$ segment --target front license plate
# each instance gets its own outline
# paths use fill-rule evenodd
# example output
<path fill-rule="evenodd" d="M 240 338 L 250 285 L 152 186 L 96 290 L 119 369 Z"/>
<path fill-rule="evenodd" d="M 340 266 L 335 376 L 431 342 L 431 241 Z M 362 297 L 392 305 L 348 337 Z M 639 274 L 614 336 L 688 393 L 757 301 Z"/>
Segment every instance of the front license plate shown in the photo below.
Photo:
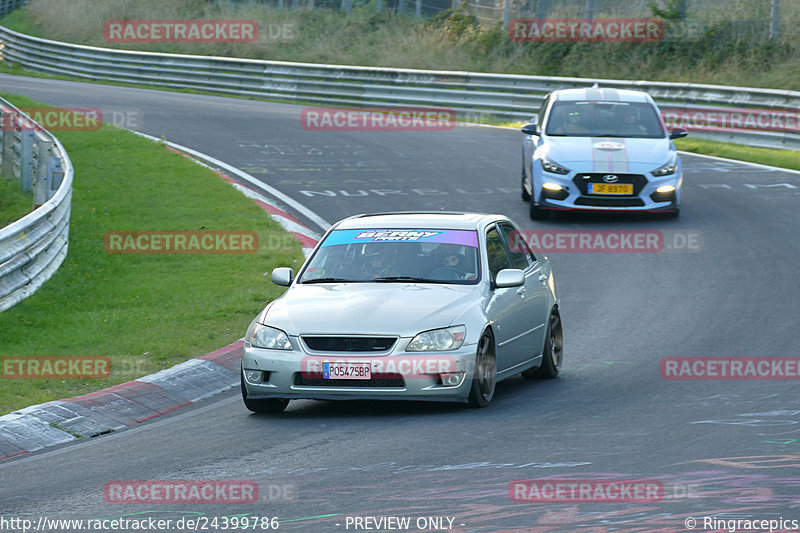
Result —
<path fill-rule="evenodd" d="M 369 363 L 360 363 L 356 362 L 352 363 L 324 362 L 322 366 L 324 379 L 339 379 L 362 380 L 367 380 L 371 379 L 371 367 Z"/>
<path fill-rule="evenodd" d="M 589 193 L 594 194 L 605 194 L 628 195 L 633 195 L 633 184 L 619 184 L 591 183 L 589 186 Z"/>

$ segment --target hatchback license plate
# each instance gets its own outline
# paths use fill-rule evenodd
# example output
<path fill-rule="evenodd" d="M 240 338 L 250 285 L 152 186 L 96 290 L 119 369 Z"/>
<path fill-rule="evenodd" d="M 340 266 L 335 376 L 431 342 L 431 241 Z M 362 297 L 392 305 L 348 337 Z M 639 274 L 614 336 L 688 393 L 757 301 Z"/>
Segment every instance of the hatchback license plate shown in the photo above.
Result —
<path fill-rule="evenodd" d="M 633 184 L 615 184 L 593 183 L 589 185 L 589 193 L 594 194 L 605 194 L 628 195 L 633 195 Z"/>
<path fill-rule="evenodd" d="M 324 362 L 322 366 L 324 379 L 339 379 L 362 380 L 367 380 L 371 379 L 371 367 L 369 363 L 360 363 L 356 362 L 352 363 Z"/>

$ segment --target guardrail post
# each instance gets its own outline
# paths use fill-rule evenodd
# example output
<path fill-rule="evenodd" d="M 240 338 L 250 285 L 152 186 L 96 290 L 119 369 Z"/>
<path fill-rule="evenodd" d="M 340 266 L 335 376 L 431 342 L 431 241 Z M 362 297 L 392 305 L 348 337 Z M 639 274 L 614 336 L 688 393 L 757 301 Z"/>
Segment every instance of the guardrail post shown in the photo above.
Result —
<path fill-rule="evenodd" d="M 15 136 L 14 132 L 15 114 L 13 113 L 3 113 L 0 122 L 0 127 L 2 130 L 2 174 L 7 178 L 12 178 L 14 171 L 14 152 Z"/>
<path fill-rule="evenodd" d="M 48 176 L 47 180 L 50 185 L 50 190 L 47 195 L 49 200 L 58 189 L 60 187 L 63 180 L 64 174 L 61 163 L 61 159 L 52 154 L 48 159 L 47 172 Z"/>
<path fill-rule="evenodd" d="M 415 16 L 416 18 L 420 18 L 421 16 L 421 0 L 416 0 L 415 12 Z"/>
<path fill-rule="evenodd" d="M 30 192 L 32 188 L 33 164 L 34 155 L 33 146 L 34 131 L 30 130 L 20 131 L 20 177 L 19 175 L 21 191 Z"/>
<path fill-rule="evenodd" d="M 50 197 L 51 185 L 50 187 L 51 174 L 49 171 L 49 165 L 50 155 L 52 151 L 52 141 L 46 140 L 38 140 L 38 147 L 37 162 L 32 186 L 33 190 L 33 207 L 36 209 L 45 203 Z"/>
<path fill-rule="evenodd" d="M 406 0 L 398 0 L 398 5 L 397 10 L 398 14 L 404 14 L 406 10 Z"/>
<path fill-rule="evenodd" d="M 541 19 L 546 18 L 547 14 L 547 0 L 537 0 L 536 7 L 536 18 Z"/>
<path fill-rule="evenodd" d="M 769 39 L 774 41 L 777 40 L 779 31 L 779 24 L 780 0 L 772 0 L 771 7 L 771 22 L 769 35 Z"/>

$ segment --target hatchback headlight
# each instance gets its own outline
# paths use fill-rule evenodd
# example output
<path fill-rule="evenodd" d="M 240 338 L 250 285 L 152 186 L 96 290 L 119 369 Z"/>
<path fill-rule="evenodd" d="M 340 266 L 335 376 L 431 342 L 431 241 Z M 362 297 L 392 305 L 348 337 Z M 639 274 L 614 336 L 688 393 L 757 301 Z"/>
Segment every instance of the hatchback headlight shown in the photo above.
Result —
<path fill-rule="evenodd" d="M 420 333 L 414 337 L 408 345 L 406 351 L 418 352 L 427 351 L 446 351 L 455 350 L 461 347 L 465 338 L 466 327 L 462 325 L 446 328 L 431 330 Z"/>
<path fill-rule="evenodd" d="M 255 324 L 248 337 L 250 344 L 254 347 L 268 349 L 291 350 L 292 346 L 286 333 L 279 329 L 260 324 Z"/>
<path fill-rule="evenodd" d="M 664 165 L 652 171 L 652 175 L 656 177 L 666 176 L 674 173 L 677 169 L 677 155 L 673 155 L 670 161 Z"/>
<path fill-rule="evenodd" d="M 565 168 L 551 160 L 543 156 L 540 161 L 543 169 L 547 172 L 563 175 L 569 174 L 570 170 Z"/>

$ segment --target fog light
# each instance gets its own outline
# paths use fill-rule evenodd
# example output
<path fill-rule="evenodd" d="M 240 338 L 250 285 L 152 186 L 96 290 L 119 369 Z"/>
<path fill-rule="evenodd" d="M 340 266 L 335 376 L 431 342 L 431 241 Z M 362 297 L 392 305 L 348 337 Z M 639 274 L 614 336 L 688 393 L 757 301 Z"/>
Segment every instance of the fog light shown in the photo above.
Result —
<path fill-rule="evenodd" d="M 259 370 L 245 370 L 245 377 L 247 381 L 254 384 L 261 383 L 262 379 L 262 372 Z"/>
<path fill-rule="evenodd" d="M 460 385 L 462 381 L 464 373 L 462 372 L 457 372 L 453 373 L 444 373 L 440 374 L 440 381 L 443 386 L 451 387 Z"/>
<path fill-rule="evenodd" d="M 554 191 L 559 191 L 563 189 L 563 188 L 560 184 L 549 182 L 547 182 L 542 185 L 542 188 L 547 190 Z"/>
<path fill-rule="evenodd" d="M 663 185 L 659 187 L 656 190 L 657 193 L 668 193 L 676 191 L 676 187 L 671 185 Z"/>

